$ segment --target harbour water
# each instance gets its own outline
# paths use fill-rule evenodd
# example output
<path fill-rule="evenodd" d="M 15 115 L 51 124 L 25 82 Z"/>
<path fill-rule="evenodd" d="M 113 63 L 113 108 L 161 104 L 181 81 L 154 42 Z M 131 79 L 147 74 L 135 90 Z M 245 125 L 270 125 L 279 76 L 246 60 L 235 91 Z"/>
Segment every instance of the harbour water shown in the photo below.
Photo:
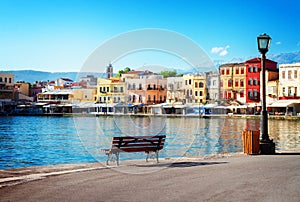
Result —
<path fill-rule="evenodd" d="M 164 150 L 160 153 L 160 157 L 166 158 L 189 157 L 200 157 L 213 154 L 224 153 L 242 152 L 242 139 L 241 134 L 243 130 L 259 130 L 260 121 L 256 120 L 229 118 L 217 118 L 205 119 L 193 117 L 182 117 L 176 118 L 154 117 L 117 116 L 105 117 L 54 117 L 26 116 L 11 116 L 6 117 L 0 117 L 0 169 L 4 169 L 35 166 L 40 166 L 73 163 L 83 163 L 100 161 L 102 162 L 106 160 L 105 154 L 99 149 L 110 147 L 112 137 L 120 135 L 148 135 L 167 134 Z M 300 151 L 300 122 L 283 120 L 269 120 L 269 128 L 270 138 L 275 141 L 277 151 Z M 143 153 L 123 154 L 122 152 L 121 159 L 141 159 L 145 157 Z"/>

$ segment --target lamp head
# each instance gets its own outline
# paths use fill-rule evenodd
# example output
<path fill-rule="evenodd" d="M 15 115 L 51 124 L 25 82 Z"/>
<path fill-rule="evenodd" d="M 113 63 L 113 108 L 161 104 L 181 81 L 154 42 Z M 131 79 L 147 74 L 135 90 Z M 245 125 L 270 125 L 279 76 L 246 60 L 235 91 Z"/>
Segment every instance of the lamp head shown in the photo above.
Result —
<path fill-rule="evenodd" d="M 265 34 L 261 35 L 260 34 L 257 38 L 258 45 L 258 49 L 262 55 L 263 54 L 264 54 L 268 52 L 270 46 L 271 38 L 269 35 Z"/>

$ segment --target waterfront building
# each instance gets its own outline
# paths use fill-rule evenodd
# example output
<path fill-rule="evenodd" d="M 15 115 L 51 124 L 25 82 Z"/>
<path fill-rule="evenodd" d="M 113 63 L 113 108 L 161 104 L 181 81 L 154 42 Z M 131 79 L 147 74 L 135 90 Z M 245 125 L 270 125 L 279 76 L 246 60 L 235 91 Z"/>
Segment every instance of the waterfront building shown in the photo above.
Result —
<path fill-rule="evenodd" d="M 125 82 L 121 81 L 121 79 L 119 78 L 111 78 L 107 79 L 103 78 L 98 78 L 97 83 L 97 91 L 95 101 L 99 103 L 124 103 L 125 101 L 125 92 L 126 94 L 125 87 Z"/>
<path fill-rule="evenodd" d="M 14 75 L 12 74 L 6 74 L 0 73 L 0 97 L 1 105 L 2 107 L 2 102 L 9 102 L 14 100 Z"/>
<path fill-rule="evenodd" d="M 207 99 L 212 102 L 214 102 L 218 100 L 219 98 L 219 75 L 217 71 L 208 71 L 210 72 L 205 72 L 206 83 L 207 89 Z"/>
<path fill-rule="evenodd" d="M 80 77 L 79 82 L 79 83 L 83 83 L 81 82 L 88 84 L 85 86 L 90 87 L 96 87 L 97 85 L 97 79 L 98 78 L 94 77 L 94 75 L 88 75 L 84 77 Z"/>
<path fill-rule="evenodd" d="M 300 75 L 300 63 L 295 63 L 291 64 L 283 64 L 279 65 L 279 100 L 286 99 L 300 100 L 300 81 L 299 83 Z"/>
<path fill-rule="evenodd" d="M 166 102 L 167 90 L 167 79 L 165 78 L 161 75 L 154 74 L 154 73 L 147 70 L 143 71 L 132 71 L 122 74 L 121 78 L 126 84 L 127 96 L 126 102 L 132 104 L 136 105 L 147 104 L 149 105 L 162 103 Z"/>
<path fill-rule="evenodd" d="M 18 82 L 14 84 L 14 88 L 16 93 L 16 99 L 19 101 L 34 101 L 33 97 L 30 97 L 30 84 L 28 83 L 22 82 Z"/>
<path fill-rule="evenodd" d="M 74 82 L 74 81 L 68 78 L 60 78 L 56 80 L 55 81 L 55 86 L 57 86 L 59 88 L 66 88 L 71 86 Z"/>
<path fill-rule="evenodd" d="M 168 77 L 167 80 L 167 103 L 183 103 L 185 98 L 184 97 L 183 85 L 184 81 L 183 77 Z"/>
<path fill-rule="evenodd" d="M 245 63 L 227 63 L 229 64 L 224 64 L 219 66 L 220 84 L 220 100 L 223 101 L 234 100 L 239 102 L 240 103 L 246 103 L 246 97 L 245 93 L 246 89 L 246 67 Z"/>
<path fill-rule="evenodd" d="M 185 103 L 206 103 L 207 92 L 206 91 L 206 81 L 204 76 L 199 74 L 188 74 L 183 76 L 184 82 L 183 88 L 184 92 L 185 99 Z"/>
<path fill-rule="evenodd" d="M 245 62 L 246 66 L 246 102 L 253 105 L 257 106 L 260 105 L 261 95 L 260 97 L 261 87 L 261 68 L 262 70 L 261 63 L 261 58 L 255 58 L 248 60 Z M 266 87 L 269 80 L 275 80 L 278 75 L 277 62 L 275 62 L 271 60 L 266 59 L 265 61 L 266 69 Z M 266 93 L 267 97 L 268 93 Z"/>

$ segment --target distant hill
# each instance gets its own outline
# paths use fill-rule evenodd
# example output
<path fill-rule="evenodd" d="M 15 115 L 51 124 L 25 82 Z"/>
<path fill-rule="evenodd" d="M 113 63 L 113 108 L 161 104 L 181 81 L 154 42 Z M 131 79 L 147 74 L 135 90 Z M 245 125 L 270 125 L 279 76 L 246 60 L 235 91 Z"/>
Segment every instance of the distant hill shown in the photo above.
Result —
<path fill-rule="evenodd" d="M 104 75 L 100 73 L 87 73 L 79 72 L 81 73 L 75 72 L 46 72 L 42 71 L 26 70 L 14 70 L 12 71 L 0 71 L 0 73 L 7 73 L 14 74 L 14 78 L 15 82 L 18 81 L 23 81 L 27 82 L 32 83 L 36 81 L 50 81 L 55 80 L 59 78 L 68 78 L 73 80 L 74 81 L 78 80 L 76 79 L 82 77 L 89 75 L 93 75 L 96 77 L 103 77 Z"/>
<path fill-rule="evenodd" d="M 15 76 L 15 82 L 18 81 L 23 81 L 32 83 L 36 81 L 50 81 L 55 80 L 59 78 L 68 78 L 74 80 L 72 81 L 77 81 L 77 78 L 83 77 L 90 74 L 95 76 L 96 77 L 104 77 L 105 75 L 101 73 L 87 73 L 79 72 L 81 73 L 75 72 L 48 72 L 29 70 L 15 70 L 13 71 L 0 71 L 1 72 L 14 74 Z M 278 64 L 282 64 L 300 62 L 300 51 L 296 52 L 290 53 L 272 54 L 267 54 L 267 58 L 277 62 Z M 242 62 L 255 57 L 257 56 L 252 56 L 254 57 L 240 58 L 234 58 L 229 61 L 221 60 L 214 61 L 216 68 L 217 69 L 219 65 L 227 63 Z M 187 70 L 183 70 L 177 69 L 177 73 L 187 74 L 188 73 L 194 73 Z"/>
<path fill-rule="evenodd" d="M 273 54 L 269 54 L 268 53 L 267 58 L 276 62 L 279 64 L 286 64 L 300 62 L 300 51 L 296 51 L 298 52 L 288 53 Z M 234 58 L 228 61 L 222 60 L 215 60 L 214 62 L 217 67 L 222 64 L 229 63 L 239 63 L 244 62 L 249 59 L 257 57 L 255 56 L 251 56 L 253 57 L 241 58 Z"/>

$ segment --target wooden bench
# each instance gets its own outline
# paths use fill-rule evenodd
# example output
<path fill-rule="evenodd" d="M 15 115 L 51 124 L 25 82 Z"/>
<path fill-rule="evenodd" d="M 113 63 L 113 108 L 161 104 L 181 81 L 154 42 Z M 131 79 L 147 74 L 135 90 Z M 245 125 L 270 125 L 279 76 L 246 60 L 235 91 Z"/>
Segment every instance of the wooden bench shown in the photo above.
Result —
<path fill-rule="evenodd" d="M 122 152 L 145 152 L 147 155 L 146 159 L 147 163 L 151 154 L 154 153 L 156 158 L 157 163 L 159 163 L 158 156 L 159 151 L 163 149 L 164 144 L 166 136 L 167 135 L 158 135 L 154 136 L 129 136 L 113 137 L 112 142 L 112 147 L 109 149 L 101 149 L 101 151 L 105 152 L 108 157 L 106 162 L 107 166 L 109 161 L 113 158 L 113 154 L 116 158 L 117 165 L 119 165 L 119 154 Z"/>

